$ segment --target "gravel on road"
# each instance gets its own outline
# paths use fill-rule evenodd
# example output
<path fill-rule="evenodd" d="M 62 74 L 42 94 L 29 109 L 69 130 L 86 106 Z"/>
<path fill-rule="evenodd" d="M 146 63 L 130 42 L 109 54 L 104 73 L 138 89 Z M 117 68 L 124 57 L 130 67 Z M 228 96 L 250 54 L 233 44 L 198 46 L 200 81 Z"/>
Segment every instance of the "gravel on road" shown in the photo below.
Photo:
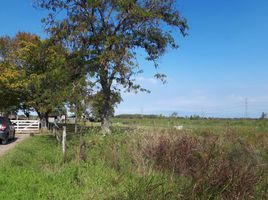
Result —
<path fill-rule="evenodd" d="M 5 145 L 0 144 L 0 156 L 2 156 L 8 152 L 8 151 L 12 149 L 18 144 L 30 136 L 29 134 L 16 134 L 15 139 L 13 140 L 11 140 Z"/>

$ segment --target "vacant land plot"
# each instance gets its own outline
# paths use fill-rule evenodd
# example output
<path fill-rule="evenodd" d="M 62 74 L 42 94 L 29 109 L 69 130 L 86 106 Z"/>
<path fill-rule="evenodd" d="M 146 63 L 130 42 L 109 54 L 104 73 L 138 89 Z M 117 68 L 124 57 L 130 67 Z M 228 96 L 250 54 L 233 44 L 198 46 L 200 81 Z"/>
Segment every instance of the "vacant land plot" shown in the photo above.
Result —
<path fill-rule="evenodd" d="M 199 129 L 189 129 L 183 130 L 151 128 L 142 129 L 115 127 L 112 135 L 102 136 L 97 129 L 90 129 L 82 134 L 69 137 L 68 144 L 67 161 L 63 162 L 60 145 L 52 135 L 31 137 L 0 159 L 0 199 L 126 199 L 146 199 L 150 200 L 163 199 L 268 199 L 268 134 L 266 121 L 257 121 L 249 123 L 239 122 L 226 122 L 222 124 L 204 126 Z M 205 121 L 199 123 L 210 123 Z"/>

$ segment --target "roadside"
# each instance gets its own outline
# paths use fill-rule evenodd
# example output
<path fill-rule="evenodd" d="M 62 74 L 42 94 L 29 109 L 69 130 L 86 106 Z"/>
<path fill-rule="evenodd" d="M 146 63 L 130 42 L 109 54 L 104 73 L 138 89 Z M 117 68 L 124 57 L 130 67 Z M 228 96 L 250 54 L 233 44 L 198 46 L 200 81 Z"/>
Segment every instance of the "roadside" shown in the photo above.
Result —
<path fill-rule="evenodd" d="M 29 134 L 16 134 L 16 136 L 15 140 L 11 140 L 7 143 L 9 144 L 4 145 L 0 145 L 0 156 L 2 156 L 8 152 L 9 150 L 13 149 L 16 145 L 20 143 L 24 140 L 29 137 Z"/>

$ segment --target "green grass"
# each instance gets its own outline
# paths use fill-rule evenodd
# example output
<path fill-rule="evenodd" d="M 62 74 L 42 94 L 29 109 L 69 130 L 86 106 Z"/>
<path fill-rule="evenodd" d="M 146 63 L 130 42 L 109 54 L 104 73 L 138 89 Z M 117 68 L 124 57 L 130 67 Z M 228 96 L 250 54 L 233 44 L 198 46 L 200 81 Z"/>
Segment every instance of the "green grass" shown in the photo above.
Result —
<path fill-rule="evenodd" d="M 52 136 L 46 135 L 32 137 L 15 148 L 0 160 L 0 199 L 19 199 L 23 200 L 38 199 L 120 199 L 128 199 L 128 193 L 133 196 L 136 190 L 135 187 L 139 188 L 141 184 L 149 184 L 162 180 L 163 176 L 153 176 L 145 178 L 131 172 L 130 168 L 127 168 L 128 161 L 123 159 L 120 165 L 126 167 L 119 171 L 115 168 L 117 164 L 112 161 L 108 161 L 109 156 L 113 156 L 111 152 L 105 146 L 111 147 L 114 142 L 119 144 L 124 137 L 120 136 L 115 136 L 109 138 L 98 135 L 88 136 L 87 139 L 88 144 L 93 146 L 88 151 L 87 158 L 87 162 L 76 162 L 76 145 L 78 141 L 77 138 L 69 142 L 68 157 L 67 163 L 63 163 L 59 145 Z"/>
<path fill-rule="evenodd" d="M 35 199 L 112 199 L 116 200 L 139 199 L 149 200 L 162 199 L 229 199 L 239 194 L 239 190 L 248 190 L 253 199 L 262 199 L 268 197 L 268 130 L 266 121 L 256 121 L 198 120 L 185 120 L 173 122 L 188 126 L 187 130 L 179 131 L 168 128 L 166 120 L 157 122 L 163 129 L 148 126 L 152 123 L 149 118 L 144 121 L 135 118 L 133 124 L 150 127 L 145 129 L 125 128 L 115 126 L 112 135 L 104 136 L 98 133 L 97 128 L 87 130 L 82 137 L 74 136 L 68 137 L 67 162 L 63 162 L 60 145 L 52 135 L 43 135 L 31 137 L 19 145 L 0 159 L 0 199 L 23 199 L 28 200 Z M 229 175 L 233 173 L 236 180 L 232 180 Z M 84 144 L 84 149 L 79 148 L 82 140 Z M 251 199 L 249 195 L 243 199 Z M 81 155 L 85 161 L 80 161 Z M 221 172 L 226 168 L 226 174 Z M 217 182 L 217 186 L 210 183 Z M 131 123 L 132 118 L 127 121 Z M 180 153 L 189 152 L 184 155 Z M 209 166 L 204 164 L 210 162 Z"/>
<path fill-rule="evenodd" d="M 169 117 L 154 117 L 152 118 L 144 116 L 145 117 L 140 116 L 142 117 L 125 117 L 121 118 L 119 117 L 115 117 L 111 120 L 115 123 L 120 123 L 128 125 L 136 125 L 151 126 L 155 125 L 165 127 L 178 125 L 191 126 L 222 126 L 226 125 L 239 126 L 255 126 L 257 122 L 258 123 L 268 123 L 268 120 L 252 119 L 218 119 L 214 118 L 202 119 L 203 118 L 197 119 L 192 119 Z"/>

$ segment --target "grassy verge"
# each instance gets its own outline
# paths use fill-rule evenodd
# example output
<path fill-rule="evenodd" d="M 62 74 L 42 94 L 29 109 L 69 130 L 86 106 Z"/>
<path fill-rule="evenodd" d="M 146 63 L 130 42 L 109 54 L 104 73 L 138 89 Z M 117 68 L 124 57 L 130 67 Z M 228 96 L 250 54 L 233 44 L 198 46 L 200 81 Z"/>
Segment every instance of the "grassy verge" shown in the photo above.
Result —
<path fill-rule="evenodd" d="M 81 136 L 71 136 L 68 140 L 68 148 L 67 161 L 63 163 L 60 146 L 52 136 L 46 135 L 32 137 L 19 145 L 0 160 L 0 199 L 115 199 L 121 200 L 134 199 L 144 199 L 148 200 L 165 199 L 268 199 L 268 132 L 258 124 L 246 126 L 228 126 L 219 129 L 208 127 L 204 129 L 180 131 L 171 129 L 122 130 L 122 128 L 115 129 L 112 135 L 105 136 L 98 134 L 98 130 L 90 129 Z"/>
<path fill-rule="evenodd" d="M 0 164 L 0 199 L 23 199 L 27 200 L 32 199 L 106 199 L 129 199 L 127 194 L 132 192 L 132 197 L 136 192 L 135 187 L 140 187 L 140 184 L 150 184 L 160 179 L 157 175 L 147 179 L 127 170 L 127 160 L 126 167 L 123 171 L 119 171 L 113 167 L 114 164 L 106 159 L 110 152 L 105 147 L 106 144 L 111 144 L 111 142 L 120 142 L 122 138 L 115 136 L 112 141 L 99 135 L 87 136 L 87 144 L 93 148 L 87 148 L 87 162 L 79 161 L 79 155 L 77 145 L 79 141 L 76 137 L 69 142 L 68 163 L 63 163 L 59 145 L 57 144 L 52 136 L 36 136 L 29 139 L 21 144 L 1 159 Z"/>

